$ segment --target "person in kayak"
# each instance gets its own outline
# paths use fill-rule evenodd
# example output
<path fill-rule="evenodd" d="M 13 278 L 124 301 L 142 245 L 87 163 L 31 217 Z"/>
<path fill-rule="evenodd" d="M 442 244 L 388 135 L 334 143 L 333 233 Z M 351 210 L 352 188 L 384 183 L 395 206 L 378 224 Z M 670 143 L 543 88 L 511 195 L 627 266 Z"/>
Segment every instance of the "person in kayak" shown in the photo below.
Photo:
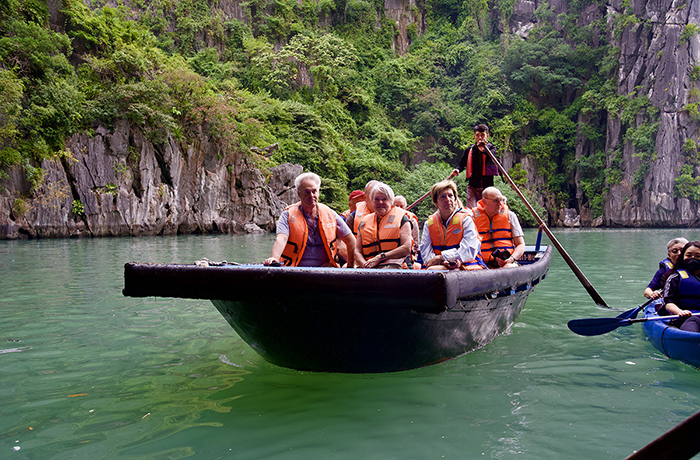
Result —
<path fill-rule="evenodd" d="M 420 247 L 420 253 L 427 269 L 438 270 L 454 269 L 475 270 L 486 268 L 479 253 L 480 243 L 478 234 L 471 209 L 463 208 L 458 195 L 456 184 L 451 179 L 435 183 L 431 188 L 430 195 L 438 210 L 425 222 Z"/>
<path fill-rule="evenodd" d="M 288 266 L 314 266 L 337 267 L 342 264 L 342 257 L 347 261 L 347 266 L 352 268 L 354 264 L 355 239 L 345 221 L 334 211 L 327 206 L 319 203 L 319 197 L 321 181 L 319 176 L 310 172 L 299 175 L 295 180 L 295 185 L 300 201 L 287 207 L 282 213 L 277 223 L 277 233 L 270 257 L 262 263 L 267 266 L 281 264 Z M 347 254 L 339 254 L 337 240 L 342 240 L 347 248 Z"/>
<path fill-rule="evenodd" d="M 689 241 L 684 238 L 681 237 L 670 240 L 667 244 L 668 257 L 659 262 L 659 268 L 646 288 L 643 295 L 647 298 L 652 299 L 657 299 L 661 297 L 664 284 L 665 275 L 675 267 L 680 254 L 684 247 Z"/>
<path fill-rule="evenodd" d="M 356 265 L 361 268 L 401 268 L 405 258 L 411 251 L 411 226 L 409 217 L 404 209 L 394 206 L 394 193 L 390 186 L 378 181 L 372 188 L 369 195 L 375 212 L 363 216 L 358 228 L 357 242 L 355 248 L 355 257 Z"/>
<path fill-rule="evenodd" d="M 489 268 L 497 268 L 518 266 L 517 261 L 525 251 L 524 234 L 516 214 L 509 210 L 506 203 L 506 199 L 497 187 L 487 187 L 482 194 L 482 199 L 478 201 L 477 206 L 473 209 L 475 224 L 481 238 L 481 254 Z"/>
<path fill-rule="evenodd" d="M 663 295 L 664 307 L 668 314 L 681 316 L 676 325 L 682 330 L 693 332 L 700 332 L 700 318 L 692 315 L 692 310 L 700 310 L 700 241 L 691 241 L 684 246 L 678 260 L 677 267 L 669 273 L 665 283 Z M 662 308 L 661 315 L 665 313 Z"/>

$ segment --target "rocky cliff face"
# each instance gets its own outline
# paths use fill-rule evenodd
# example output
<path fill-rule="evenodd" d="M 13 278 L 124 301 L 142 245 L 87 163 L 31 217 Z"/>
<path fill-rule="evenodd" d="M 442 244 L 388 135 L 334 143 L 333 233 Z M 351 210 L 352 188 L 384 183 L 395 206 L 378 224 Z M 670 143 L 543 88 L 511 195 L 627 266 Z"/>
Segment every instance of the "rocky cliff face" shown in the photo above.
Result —
<path fill-rule="evenodd" d="M 302 171 L 301 166 L 283 165 L 272 170 L 271 176 L 266 178 L 249 156 L 229 153 L 203 135 L 190 145 L 168 138 L 164 144 L 155 144 L 123 121 L 112 130 L 100 128 L 94 136 L 74 135 L 67 144 L 69 155 L 42 163 L 46 176 L 41 187 L 32 191 L 20 166 L 8 171 L 0 193 L 0 238 L 91 236 L 161 235 L 196 233 L 247 232 L 271 230 L 284 205 L 296 200 L 291 181 Z M 683 163 L 684 146 L 689 139 L 699 143 L 700 116 L 691 113 L 688 105 L 700 102 L 700 89 L 693 76 L 700 68 L 700 36 L 684 32 L 700 23 L 700 0 L 630 0 L 636 20 L 629 22 L 622 34 L 615 35 L 612 21 L 615 16 L 629 13 L 626 1 L 610 0 L 604 6 L 594 1 L 578 14 L 578 24 L 583 26 L 607 20 L 607 40 L 621 51 L 617 75 L 618 94 L 646 95 L 659 110 L 655 154 L 649 158 L 640 158 L 631 142 L 625 140 L 625 127 L 618 117 L 608 115 L 606 129 L 608 166 L 617 161 L 622 169 L 622 179 L 612 186 L 606 198 L 603 218 L 593 219 L 589 209 L 564 210 L 548 209 L 564 225 L 655 226 L 685 226 L 700 223 L 700 209 L 696 202 L 674 196 L 674 182 Z M 423 14 L 414 0 L 384 0 L 385 14 L 396 22 L 395 49 L 400 55 L 407 51 L 413 33 L 422 33 L 425 27 Z M 566 0 L 517 0 L 507 26 L 517 35 L 526 36 L 536 23 L 535 12 L 539 6 L 549 6 L 554 20 L 568 9 Z M 225 18 L 246 19 L 240 0 L 223 0 L 218 4 Z M 529 158 L 516 159 L 506 152 L 504 159 L 506 167 L 519 160 L 534 185 L 538 182 L 536 164 Z M 643 176 L 643 187 L 634 187 L 635 174 L 642 166 L 648 169 Z M 577 157 L 590 148 L 581 134 L 577 140 Z M 52 17 L 59 14 L 56 2 L 50 2 Z M 700 166 L 694 166 L 694 177 L 700 177 Z M 204 38 L 209 45 L 218 45 Z"/>
<path fill-rule="evenodd" d="M 120 122 L 112 132 L 101 127 L 93 137 L 82 134 L 72 136 L 67 145 L 68 154 L 59 160 L 44 161 L 42 165 L 46 175 L 42 185 L 32 192 L 20 167 L 11 170 L 0 195 L 0 238 L 9 239 L 22 238 L 88 236 L 132 236 L 204 233 L 244 233 L 261 232 L 272 229 L 278 216 L 287 204 L 294 201 L 293 179 L 303 171 L 301 166 L 288 164 L 273 168 L 268 180 L 247 156 L 226 153 L 220 146 L 203 136 L 192 145 L 183 145 L 170 138 L 162 145 L 152 144 L 140 131 L 132 130 L 126 122 Z"/>
<path fill-rule="evenodd" d="M 603 218 L 593 219 L 589 210 L 579 208 L 581 225 L 642 226 L 681 226 L 696 225 L 700 220 L 700 210 L 697 203 L 674 196 L 674 182 L 680 171 L 684 146 L 688 138 L 697 143 L 700 125 L 688 112 L 687 104 L 698 102 L 700 94 L 697 81 L 692 80 L 692 72 L 700 63 L 700 37 L 692 33 L 684 35 L 684 31 L 696 27 L 700 19 L 700 1 L 681 2 L 672 0 L 631 0 L 629 5 L 619 0 L 611 0 L 604 6 L 594 3 L 584 8 L 578 17 L 578 25 L 583 26 L 605 19 L 608 27 L 606 37 L 610 44 L 621 49 L 617 75 L 618 95 L 647 96 L 652 105 L 659 109 L 657 134 L 654 149 L 656 153 L 648 158 L 639 155 L 632 142 L 625 140 L 626 129 L 619 117 L 612 113 L 607 117 L 606 152 L 609 167 L 616 161 L 622 169 L 622 180 L 612 186 L 606 198 Z M 542 5 L 541 1 L 517 0 L 509 25 L 514 33 L 524 37 L 536 24 L 535 9 Z M 613 21 L 616 16 L 630 13 L 631 6 L 635 17 L 617 37 L 614 32 Z M 567 1 L 553 0 L 548 2 L 554 20 L 562 13 L 567 13 Z M 643 177 L 643 187 L 634 187 L 635 174 L 642 167 L 647 169 Z M 585 137 L 577 138 L 577 157 L 581 156 L 588 147 Z M 536 182 L 536 169 L 522 164 L 530 173 L 529 177 Z M 638 127 L 645 121 L 639 117 L 634 128 Z M 700 169 L 695 165 L 694 177 L 700 175 Z M 557 210 L 550 209 L 550 215 L 558 215 Z"/>
<path fill-rule="evenodd" d="M 671 0 L 632 0 L 632 6 L 635 14 L 645 20 L 627 27 L 618 42 L 621 49 L 618 84 L 620 94 L 629 94 L 634 91 L 648 96 L 652 104 L 660 109 L 659 124 L 655 148 L 657 155 L 651 160 L 642 191 L 631 187 L 634 173 L 640 166 L 640 159 L 634 156 L 634 147 L 628 143 L 624 144 L 622 157 L 624 176 L 622 182 L 612 188 L 605 207 L 605 220 L 607 225 L 657 226 L 696 225 L 700 219 L 699 206 L 685 198 L 674 198 L 674 179 L 678 176 L 684 144 L 689 139 L 697 140 L 699 125 L 684 108 L 692 101 L 693 88 L 697 91 L 698 83 L 691 80 L 691 70 L 700 63 L 700 38 L 696 35 L 683 38 L 683 33 L 689 25 L 697 25 L 700 19 L 700 1 L 678 2 Z M 609 151 L 623 143 L 620 119 L 609 118 L 608 123 L 607 147 Z M 619 1 L 610 6 L 618 11 L 623 8 Z"/>

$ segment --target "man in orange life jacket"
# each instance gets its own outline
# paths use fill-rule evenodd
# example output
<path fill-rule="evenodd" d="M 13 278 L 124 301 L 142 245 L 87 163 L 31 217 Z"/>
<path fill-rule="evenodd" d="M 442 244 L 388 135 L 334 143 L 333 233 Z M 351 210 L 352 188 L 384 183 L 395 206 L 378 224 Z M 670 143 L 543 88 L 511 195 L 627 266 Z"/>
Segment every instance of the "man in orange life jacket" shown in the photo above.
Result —
<path fill-rule="evenodd" d="M 365 192 L 361 190 L 354 190 L 349 196 L 349 209 L 340 214 L 345 221 L 349 215 L 356 210 L 357 203 L 364 202 L 365 198 Z"/>
<path fill-rule="evenodd" d="M 505 198 L 496 187 L 487 187 L 482 194 L 482 198 L 473 210 L 476 227 L 482 240 L 481 245 L 481 253 L 484 260 L 490 268 L 497 268 L 517 266 L 517 261 L 525 251 L 524 235 L 516 214 L 508 209 Z"/>
<path fill-rule="evenodd" d="M 411 223 L 411 234 L 413 242 L 412 254 L 417 254 L 418 249 L 418 245 L 420 241 L 419 234 L 419 224 L 418 219 L 416 215 L 410 211 L 406 211 Z M 401 195 L 397 195 L 394 199 L 394 206 L 399 207 L 405 210 L 409 206 L 405 197 Z"/>
<path fill-rule="evenodd" d="M 489 129 L 485 124 L 479 124 L 474 127 L 474 132 L 475 144 L 469 147 L 465 150 L 457 168 L 452 171 L 456 175 L 466 168 L 466 177 L 468 181 L 467 194 L 465 202 L 465 207 L 472 208 L 476 206 L 476 202 L 482 198 L 483 189 L 494 185 L 494 181 L 493 177 L 499 174 L 498 166 L 493 162 L 486 151 L 485 146 L 496 156 L 497 154 L 496 148 L 493 144 L 488 143 Z"/>
<path fill-rule="evenodd" d="M 277 223 L 277 235 L 271 251 L 271 256 L 262 263 L 268 265 L 281 263 L 288 266 L 339 266 L 338 250 L 336 239 L 341 239 L 347 247 L 347 254 L 343 255 L 348 263 L 348 267 L 354 267 L 354 259 L 355 239 L 350 230 L 341 217 L 327 206 L 318 202 L 321 182 L 319 176 L 313 173 L 303 173 L 295 179 L 295 185 L 300 202 L 290 205 L 282 214 Z"/>

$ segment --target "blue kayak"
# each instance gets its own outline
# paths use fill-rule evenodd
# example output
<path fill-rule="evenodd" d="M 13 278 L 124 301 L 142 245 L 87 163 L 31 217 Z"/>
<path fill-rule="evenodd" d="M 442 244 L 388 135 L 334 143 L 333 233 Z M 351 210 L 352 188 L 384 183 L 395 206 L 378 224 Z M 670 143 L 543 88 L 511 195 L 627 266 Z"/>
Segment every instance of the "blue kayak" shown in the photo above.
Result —
<path fill-rule="evenodd" d="M 647 321 L 642 323 L 643 330 L 645 334 L 654 347 L 670 358 L 678 360 L 695 367 L 700 367 L 700 333 L 683 331 L 669 324 L 670 321 L 657 320 L 655 321 Z M 644 318 L 659 317 L 653 303 L 644 308 Z"/>

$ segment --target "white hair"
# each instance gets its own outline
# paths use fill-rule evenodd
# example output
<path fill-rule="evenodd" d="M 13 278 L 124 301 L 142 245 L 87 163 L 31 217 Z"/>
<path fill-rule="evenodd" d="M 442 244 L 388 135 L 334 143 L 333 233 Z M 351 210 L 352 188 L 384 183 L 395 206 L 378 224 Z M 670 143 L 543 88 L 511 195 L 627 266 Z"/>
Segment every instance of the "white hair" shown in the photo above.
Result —
<path fill-rule="evenodd" d="M 319 189 L 321 185 L 321 181 L 320 177 L 316 174 L 311 172 L 306 172 L 308 173 L 303 173 L 296 177 L 294 184 L 297 191 L 300 189 L 302 182 L 309 180 L 313 180 L 316 184 Z"/>
<path fill-rule="evenodd" d="M 386 196 L 392 207 L 394 202 L 395 196 L 393 191 L 390 186 L 382 182 L 377 182 L 372 188 L 370 192 L 370 201 L 374 202 L 374 198 L 377 193 L 381 193 Z"/>
<path fill-rule="evenodd" d="M 667 243 L 667 250 L 670 250 L 672 246 L 676 245 L 677 244 L 682 244 L 684 247 L 688 242 L 687 238 L 680 237 L 679 238 L 675 238 L 671 240 Z"/>

